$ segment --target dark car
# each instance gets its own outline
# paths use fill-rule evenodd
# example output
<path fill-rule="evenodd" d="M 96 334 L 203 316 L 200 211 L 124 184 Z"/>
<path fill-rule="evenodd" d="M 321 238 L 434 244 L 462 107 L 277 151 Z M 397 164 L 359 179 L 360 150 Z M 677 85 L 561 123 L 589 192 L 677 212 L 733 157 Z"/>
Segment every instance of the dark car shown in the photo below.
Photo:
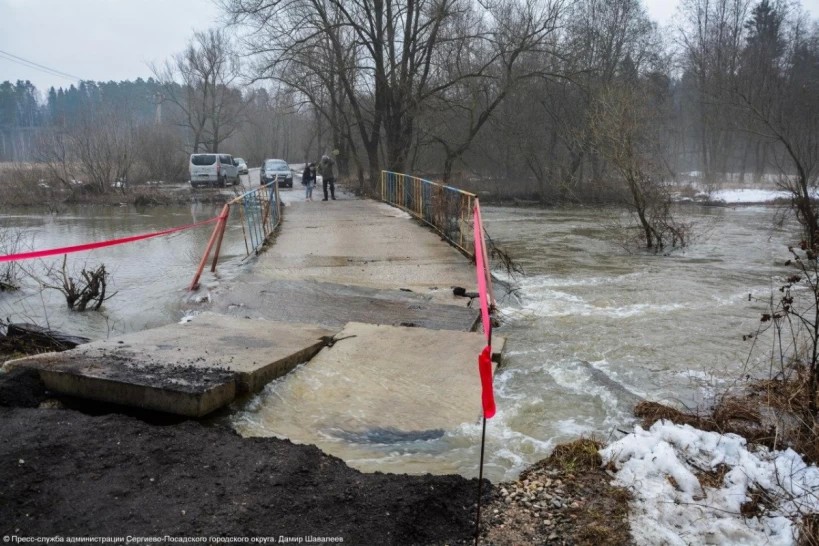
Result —
<path fill-rule="evenodd" d="M 278 178 L 278 186 L 292 188 L 293 186 L 293 174 L 289 166 L 284 160 L 276 159 L 266 159 L 262 164 L 260 171 L 260 183 L 263 185 L 269 183 Z"/>

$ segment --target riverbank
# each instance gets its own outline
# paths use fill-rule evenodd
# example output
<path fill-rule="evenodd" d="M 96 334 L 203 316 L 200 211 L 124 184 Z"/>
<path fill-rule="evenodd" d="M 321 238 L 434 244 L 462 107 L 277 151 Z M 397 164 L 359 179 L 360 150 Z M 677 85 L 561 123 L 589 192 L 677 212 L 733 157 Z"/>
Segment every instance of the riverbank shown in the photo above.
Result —
<path fill-rule="evenodd" d="M 73 205 L 107 205 L 112 206 L 133 205 L 139 207 L 184 205 L 192 202 L 222 204 L 235 197 L 243 187 L 241 185 L 225 188 L 208 188 L 194 189 L 186 182 L 171 183 L 155 181 L 132 185 L 113 184 L 103 192 L 83 181 L 71 180 L 65 183 L 45 178 L 46 174 L 42 169 L 0 168 L 0 190 L 5 205 L 9 207 L 26 207 L 45 208 L 50 212 L 59 212 L 65 207 Z"/>
<path fill-rule="evenodd" d="M 0 373 L 0 436 L 14 440 L 0 445 L 0 535 L 49 536 L 296 537 L 326 537 L 352 544 L 473 544 L 478 481 L 459 476 L 405 475 L 360 472 L 315 447 L 273 438 L 242 438 L 228 428 L 143 412 L 126 415 L 117 412 L 120 408 L 54 396 L 30 372 Z M 553 544 L 626 544 L 628 526 L 625 520 L 626 495 L 605 484 L 609 477 L 600 468 L 569 466 L 559 455 L 524 473 L 519 482 L 494 487 L 486 481 L 483 488 L 482 544 L 508 545 L 530 543 Z M 617 527 L 619 534 L 603 532 Z M 545 502 L 532 500 L 539 495 Z"/>

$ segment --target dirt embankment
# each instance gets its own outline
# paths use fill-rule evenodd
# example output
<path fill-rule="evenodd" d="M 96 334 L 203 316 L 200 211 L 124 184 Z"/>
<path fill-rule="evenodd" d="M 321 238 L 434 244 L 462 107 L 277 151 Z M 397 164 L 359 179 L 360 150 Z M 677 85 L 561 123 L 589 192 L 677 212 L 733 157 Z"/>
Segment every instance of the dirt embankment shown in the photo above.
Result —
<path fill-rule="evenodd" d="M 471 540 L 478 481 L 455 476 L 415 476 L 361 473 L 316 448 L 273 438 L 242 438 L 228 429 L 186 421 L 159 426 L 134 417 L 113 413 L 93 416 L 76 410 L 25 408 L 40 403 L 44 394 L 36 379 L 26 374 L 3 374 L 0 391 L 0 459 L 0 535 L 37 536 L 235 536 L 342 537 L 345 544 L 443 544 Z"/>
<path fill-rule="evenodd" d="M 322 543 L 321 538 L 342 539 L 345 544 L 379 545 L 396 544 L 473 544 L 478 483 L 459 476 L 416 476 L 360 472 L 315 447 L 273 438 L 243 438 L 227 428 L 153 414 L 122 415 L 123 409 L 64 398 L 55 399 L 32 372 L 0 373 L 0 500 L 0 536 L 245 537 L 286 537 Z M 590 464 L 578 464 L 577 453 L 596 454 L 596 447 L 582 443 L 525 471 L 520 480 L 495 486 L 485 482 L 480 543 L 486 545 L 550 544 L 555 545 L 628 545 L 627 494 L 610 486 L 597 458 Z"/>

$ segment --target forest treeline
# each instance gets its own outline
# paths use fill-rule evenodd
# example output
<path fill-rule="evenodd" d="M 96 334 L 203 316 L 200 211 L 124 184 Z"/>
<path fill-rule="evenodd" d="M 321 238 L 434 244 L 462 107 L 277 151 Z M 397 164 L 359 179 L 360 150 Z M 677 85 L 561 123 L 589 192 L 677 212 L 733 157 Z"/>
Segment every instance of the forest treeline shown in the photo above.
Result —
<path fill-rule="evenodd" d="M 366 192 L 382 169 L 418 173 L 468 187 L 494 190 L 544 202 L 604 200 L 615 194 L 649 194 L 654 184 L 694 172 L 711 188 L 743 176 L 746 183 L 785 173 L 807 193 L 819 174 L 819 25 L 793 0 L 682 0 L 670 27 L 659 29 L 639 0 L 220 0 L 231 26 L 195 33 L 186 49 L 153 68 L 151 79 L 119 82 L 79 82 L 66 88 L 38 90 L 27 82 L 0 84 L 0 160 L 38 162 L 52 166 L 49 172 L 68 183 L 71 170 L 84 156 L 101 192 L 111 179 L 186 179 L 186 155 L 194 151 L 224 151 L 246 158 L 252 166 L 271 156 L 298 163 L 337 149 L 341 170 Z M 108 157 L 105 168 L 91 168 L 94 157 Z"/>

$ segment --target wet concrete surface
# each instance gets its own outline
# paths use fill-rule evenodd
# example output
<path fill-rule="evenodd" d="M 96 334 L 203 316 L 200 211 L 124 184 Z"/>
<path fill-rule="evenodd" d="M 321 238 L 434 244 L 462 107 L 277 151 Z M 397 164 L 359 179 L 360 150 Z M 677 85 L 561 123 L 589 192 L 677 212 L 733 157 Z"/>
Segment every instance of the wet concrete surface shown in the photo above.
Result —
<path fill-rule="evenodd" d="M 478 310 L 461 306 L 436 303 L 439 299 L 427 294 L 323 282 L 315 280 L 267 279 L 254 276 L 243 280 L 241 284 L 223 295 L 214 306 L 214 310 L 227 315 L 285 321 L 296 321 L 315 324 L 330 328 L 340 328 L 350 321 L 397 326 L 412 326 L 432 329 L 471 331 L 479 319 Z"/>
<path fill-rule="evenodd" d="M 324 202 L 317 196 L 313 202 L 304 202 L 302 191 L 281 191 L 285 205 L 282 224 L 273 242 L 255 261 L 252 267 L 214 297 L 213 310 L 237 316 L 262 317 L 277 320 L 293 320 L 335 327 L 354 321 L 397 326 L 404 325 L 435 329 L 474 330 L 479 311 L 468 307 L 470 299 L 453 296 L 453 287 L 458 286 L 474 292 L 476 283 L 474 267 L 466 257 L 431 230 L 412 219 L 403 211 L 380 202 L 357 198 L 338 189 L 337 200 Z"/>
<path fill-rule="evenodd" d="M 434 439 L 461 423 L 479 423 L 481 382 L 477 369 L 477 356 L 486 344 L 484 336 L 478 333 L 378 325 L 350 322 L 335 337 L 334 344 L 324 349 L 309 362 L 293 371 L 285 380 L 287 385 L 275 390 L 275 395 L 265 390 L 265 402 L 256 415 L 256 420 L 271 423 L 269 431 L 301 443 L 315 444 L 345 459 L 349 454 L 333 438 L 353 443 L 395 443 Z M 505 339 L 495 336 L 493 349 L 497 354 L 503 350 Z"/>
<path fill-rule="evenodd" d="M 338 200 L 326 202 L 295 202 L 296 192 L 284 192 L 287 207 L 283 223 L 272 242 L 244 274 L 220 287 L 210 310 L 196 317 L 191 324 L 174 324 L 83 345 L 70 351 L 28 357 L 10 364 L 38 371 L 48 389 L 68 395 L 196 417 L 202 416 L 230 403 L 240 394 L 256 392 L 269 382 L 315 356 L 329 339 L 350 322 L 402 327 L 405 334 L 354 336 L 349 343 L 363 356 L 351 365 L 368 367 L 373 356 L 394 353 L 411 337 L 418 346 L 435 345 L 436 331 L 473 331 L 478 321 L 478 311 L 466 306 L 470 299 L 453 296 L 452 286 L 473 288 L 474 270 L 463 255 L 397 209 L 375 201 L 356 199 L 338 190 Z M 443 344 L 437 356 L 447 361 L 460 362 L 463 356 L 455 340 Z M 480 350 L 477 343 L 467 359 L 471 362 Z M 457 425 L 462 417 L 451 416 L 447 424 Z"/>
<path fill-rule="evenodd" d="M 237 394 L 257 391 L 271 380 L 287 373 L 297 365 L 312 358 L 335 332 L 310 325 L 243 319 L 206 313 L 185 324 L 176 324 L 126 335 L 119 338 L 90 343 L 62 353 L 46 353 L 8 362 L 7 367 L 37 370 L 48 389 L 73 396 L 196 417 L 202 416 L 233 401 Z"/>
<path fill-rule="evenodd" d="M 393 291 L 406 290 L 425 296 L 437 303 L 465 307 L 468 300 L 452 296 L 452 287 L 459 286 L 474 292 L 476 283 L 475 268 L 466 257 L 430 229 L 399 209 L 377 201 L 357 198 L 338 188 L 336 201 L 321 201 L 320 192 L 313 202 L 304 202 L 302 188 L 281 190 L 280 194 L 285 205 L 282 225 L 276 235 L 274 243 L 259 256 L 249 272 L 241 277 L 231 290 L 241 292 L 243 282 L 277 280 L 312 281 Z"/>

